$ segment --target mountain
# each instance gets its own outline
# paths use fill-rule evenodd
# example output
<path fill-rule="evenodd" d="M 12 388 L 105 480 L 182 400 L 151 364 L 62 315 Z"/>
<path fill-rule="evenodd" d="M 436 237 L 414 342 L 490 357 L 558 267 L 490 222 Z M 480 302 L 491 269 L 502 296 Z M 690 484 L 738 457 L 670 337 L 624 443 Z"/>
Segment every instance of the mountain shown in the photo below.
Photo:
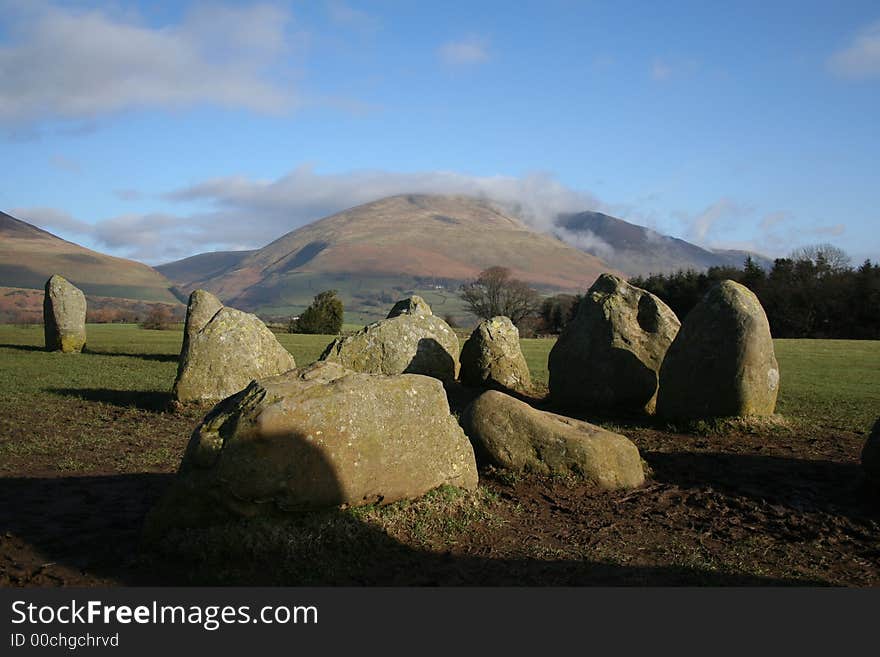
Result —
<path fill-rule="evenodd" d="M 557 233 L 559 237 L 585 251 L 603 258 L 609 264 L 631 276 L 672 272 L 682 269 L 704 270 L 714 266 L 730 266 L 741 267 L 748 256 L 752 257 L 757 264 L 768 270 L 773 266 L 773 260 L 758 254 L 736 250 L 709 250 L 680 239 L 663 235 L 652 230 L 602 213 L 586 212 L 559 215 L 556 222 Z"/>
<path fill-rule="evenodd" d="M 161 274 L 147 265 L 133 261 L 101 254 L 67 241 L 0 211 L 0 286 L 8 288 L 43 289 L 46 281 L 52 274 L 61 274 L 88 295 L 177 304 L 179 300 L 172 292 L 173 284 Z"/>
<path fill-rule="evenodd" d="M 583 252 L 549 235 L 536 233 L 518 219 L 504 213 L 490 201 L 458 196 L 400 195 L 362 205 L 308 224 L 253 252 L 241 254 L 206 254 L 160 267 L 187 291 L 201 287 L 213 292 L 230 305 L 267 314 L 294 314 L 302 310 L 320 290 L 337 289 L 345 302 L 347 319 L 370 319 L 384 314 L 396 297 L 415 292 L 425 296 L 438 314 L 463 313 L 457 294 L 458 285 L 494 264 L 511 268 L 513 275 L 544 291 L 584 292 L 601 272 L 613 270 L 598 257 Z M 194 280 L 185 280 L 202 267 L 205 272 L 228 257 L 229 267 Z"/>

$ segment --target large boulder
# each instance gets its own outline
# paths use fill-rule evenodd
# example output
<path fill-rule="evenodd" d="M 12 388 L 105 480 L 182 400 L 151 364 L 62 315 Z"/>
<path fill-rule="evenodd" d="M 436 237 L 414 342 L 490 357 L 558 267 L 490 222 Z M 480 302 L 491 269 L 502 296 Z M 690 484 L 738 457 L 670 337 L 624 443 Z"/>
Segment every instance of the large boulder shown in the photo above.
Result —
<path fill-rule="evenodd" d="M 470 386 L 498 387 L 516 391 L 527 392 L 531 387 L 531 379 L 529 370 L 520 346 L 518 329 L 508 317 L 499 316 L 480 322 L 462 348 L 460 358 L 460 378 L 463 383 Z"/>
<path fill-rule="evenodd" d="M 173 397 L 180 402 L 196 401 L 200 402 L 221 400 L 245 388 L 252 380 L 276 375 L 295 368 L 294 358 L 278 341 L 272 332 L 254 315 L 226 307 L 213 295 L 198 289 L 190 296 L 184 333 L 184 340 L 178 366 L 178 372 L 172 391 Z"/>
<path fill-rule="evenodd" d="M 861 461 L 863 469 L 868 480 L 874 485 L 880 487 L 880 417 L 874 425 L 869 437 L 863 447 L 861 455 Z"/>
<path fill-rule="evenodd" d="M 390 502 L 417 497 L 443 484 L 474 490 L 478 479 L 473 449 L 449 409 L 442 383 L 432 378 L 416 375 L 387 376 L 353 373 L 334 363 L 319 363 L 274 377 L 253 382 L 244 390 L 215 406 L 194 431 L 184 456 L 175 484 L 151 515 L 149 525 L 153 533 L 170 525 L 195 526 L 234 516 L 274 515 L 282 512 Z"/>
<path fill-rule="evenodd" d="M 757 297 L 742 285 L 728 279 L 713 287 L 687 316 L 662 365 L 657 408 L 658 415 L 671 419 L 693 419 L 730 416 L 773 415 L 779 387 L 779 371 L 767 317 Z"/>
<path fill-rule="evenodd" d="M 48 351 L 61 351 L 67 353 L 77 353 L 82 351 L 86 343 L 85 321 L 86 317 L 86 301 L 84 293 L 61 276 L 56 274 L 50 277 L 45 285 L 44 306 L 44 328 L 45 346 Z"/>
<path fill-rule="evenodd" d="M 385 319 L 390 319 L 404 314 L 422 316 L 431 316 L 433 313 L 428 303 L 421 297 L 417 295 L 413 295 L 412 297 L 401 300 L 395 303 Z"/>
<path fill-rule="evenodd" d="M 654 295 L 610 274 L 603 274 L 596 281 L 581 302 L 574 318 L 567 326 L 551 350 L 548 361 L 550 398 L 556 406 L 577 410 L 612 409 L 654 412 L 660 368 L 667 351 L 679 330 L 680 323 L 674 312 Z"/>
<path fill-rule="evenodd" d="M 614 489 L 638 487 L 644 483 L 644 473 L 638 449 L 628 438 L 588 423 L 535 409 L 523 402 L 497 391 L 487 391 L 475 400 L 463 414 L 462 423 L 479 457 L 497 466 L 517 471 L 526 471 L 547 474 L 580 476 L 605 489 Z"/>
<path fill-rule="evenodd" d="M 441 319 L 432 315 L 406 313 L 368 325 L 354 335 L 336 338 L 321 355 L 320 360 L 339 363 L 346 368 L 357 372 L 390 375 L 406 373 L 422 374 L 446 381 L 456 378 L 458 367 L 459 341 L 454 331 Z"/>

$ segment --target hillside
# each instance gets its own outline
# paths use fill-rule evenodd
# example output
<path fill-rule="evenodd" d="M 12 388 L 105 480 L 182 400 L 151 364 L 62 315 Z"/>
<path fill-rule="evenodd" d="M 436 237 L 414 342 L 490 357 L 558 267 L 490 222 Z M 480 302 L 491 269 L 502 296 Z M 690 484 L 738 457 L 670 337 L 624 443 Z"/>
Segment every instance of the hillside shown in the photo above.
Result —
<path fill-rule="evenodd" d="M 199 287 L 211 290 L 231 305 L 268 314 L 293 314 L 303 309 L 317 292 L 330 288 L 338 289 L 347 307 L 347 317 L 369 319 L 383 313 L 395 298 L 414 291 L 425 295 L 438 313 L 462 313 L 456 292 L 460 282 L 475 277 L 483 269 L 497 264 L 509 267 L 514 275 L 545 291 L 584 291 L 601 272 L 611 269 L 599 258 L 582 252 L 551 236 L 535 233 L 517 219 L 503 213 L 489 201 L 464 197 L 421 195 L 406 195 L 386 198 L 362 205 L 308 224 L 241 258 L 219 273 L 188 281 L 176 279 L 187 291 Z M 188 271 L 182 262 L 161 266 L 165 272 Z"/>
<path fill-rule="evenodd" d="M 42 289 L 51 274 L 60 274 L 79 287 L 88 295 L 170 303 L 180 303 L 171 290 L 173 284 L 157 271 L 144 264 L 99 253 L 67 241 L 0 211 L 0 287 Z"/>
<path fill-rule="evenodd" d="M 758 254 L 735 250 L 708 250 L 681 239 L 666 236 L 644 227 L 598 212 L 580 212 L 582 213 L 560 215 L 555 224 L 562 229 L 560 237 L 579 244 L 587 252 L 601 256 L 611 265 L 629 275 L 672 272 L 682 269 L 704 270 L 714 266 L 731 266 L 740 267 L 750 254 L 759 265 L 767 269 L 773 266 L 772 260 Z"/>
<path fill-rule="evenodd" d="M 255 252 L 253 251 L 223 251 L 199 254 L 180 260 L 156 266 L 156 270 L 182 288 L 186 288 L 195 282 L 211 278 L 220 274 L 226 270 L 236 267 L 243 259 Z"/>

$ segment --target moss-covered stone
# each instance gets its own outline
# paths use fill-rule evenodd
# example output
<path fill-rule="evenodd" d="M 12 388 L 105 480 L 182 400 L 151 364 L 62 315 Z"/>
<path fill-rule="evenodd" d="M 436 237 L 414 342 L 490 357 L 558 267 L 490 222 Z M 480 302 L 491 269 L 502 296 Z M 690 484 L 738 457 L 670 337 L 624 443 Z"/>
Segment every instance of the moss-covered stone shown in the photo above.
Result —
<path fill-rule="evenodd" d="M 431 316 L 433 313 L 428 303 L 421 297 L 417 295 L 413 295 L 412 297 L 401 300 L 396 303 L 389 312 L 386 318 L 389 319 L 402 315 Z"/>
<path fill-rule="evenodd" d="M 688 314 L 677 337 L 669 349 L 661 369 L 657 414 L 669 419 L 694 419 L 733 416 L 770 415 L 774 413 L 779 387 L 779 371 L 767 317 L 757 297 L 747 287 L 727 279 L 714 287 Z"/>
<path fill-rule="evenodd" d="M 514 391 L 527 392 L 531 389 L 531 379 L 529 369 L 520 347 L 518 330 L 508 317 L 499 316 L 480 322 L 462 348 L 461 354 L 460 380 L 466 385 L 477 387 L 481 386 L 501 388 Z"/>
<path fill-rule="evenodd" d="M 454 331 L 440 317 L 412 314 L 402 314 L 395 317 L 370 324 L 351 336 L 337 338 L 325 350 L 321 356 L 321 360 L 338 363 L 346 368 L 357 372 L 392 375 L 405 373 L 422 374 L 443 380 L 452 380 L 457 376 L 458 364 L 459 342 Z"/>
<path fill-rule="evenodd" d="M 152 531 L 171 525 L 186 526 L 208 523 L 230 515 L 255 516 L 346 505 L 354 506 L 413 498 L 444 484 L 474 490 L 478 481 L 473 449 L 450 411 L 442 384 L 433 378 L 415 375 L 382 376 L 349 372 L 336 363 L 316 363 L 309 367 L 251 383 L 246 389 L 218 404 L 194 431 L 181 465 L 176 483 L 150 518 Z"/>
<path fill-rule="evenodd" d="M 680 323 L 673 311 L 655 296 L 611 274 L 604 274 L 597 279 L 580 304 L 575 317 L 565 329 L 550 352 L 548 363 L 550 396 L 555 406 L 577 410 L 614 409 L 653 412 L 655 408 L 659 371 L 667 350 L 678 332 Z"/>
<path fill-rule="evenodd" d="M 224 307 L 215 296 L 200 289 L 191 295 L 184 332 L 184 340 L 172 393 L 175 399 L 181 402 L 196 401 L 217 401 L 242 390 L 254 379 L 280 374 L 296 367 L 293 357 L 278 341 L 270 330 L 254 315 Z"/>
<path fill-rule="evenodd" d="M 478 457 L 502 468 L 546 474 L 580 476 L 605 489 L 633 488 L 644 484 L 644 473 L 638 449 L 629 439 L 591 424 L 554 414 L 537 410 L 525 403 L 497 391 L 486 391 L 465 410 L 462 423 L 475 448 Z"/>
<path fill-rule="evenodd" d="M 86 301 L 84 293 L 61 276 L 56 274 L 46 282 L 44 300 L 44 328 L 45 346 L 48 351 L 61 351 L 67 353 L 77 353 L 82 351 L 86 343 Z"/>

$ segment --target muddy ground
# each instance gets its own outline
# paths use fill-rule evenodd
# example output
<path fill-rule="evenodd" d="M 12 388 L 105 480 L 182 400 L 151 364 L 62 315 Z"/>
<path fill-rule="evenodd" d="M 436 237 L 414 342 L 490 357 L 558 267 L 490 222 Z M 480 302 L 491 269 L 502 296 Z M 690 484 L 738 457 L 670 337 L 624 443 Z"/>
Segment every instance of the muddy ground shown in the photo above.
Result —
<path fill-rule="evenodd" d="M 729 427 L 722 431 L 686 432 L 622 421 L 618 428 L 636 442 L 652 473 L 643 489 L 608 493 L 574 481 L 481 469 L 481 493 L 450 501 L 441 498 L 423 506 L 365 514 L 339 512 L 315 525 L 291 525 L 287 539 L 264 545 L 265 528 L 239 529 L 238 548 L 227 552 L 196 537 L 169 537 L 169 544 L 181 543 L 182 549 L 144 550 L 139 537 L 144 517 L 170 482 L 189 434 L 200 416 L 197 411 L 171 412 L 161 400 L 98 399 L 71 394 L 49 416 L 39 408 L 18 408 L 3 419 L 4 440 L 49 441 L 72 425 L 113 434 L 114 440 L 70 441 L 60 447 L 73 465 L 65 471 L 57 468 L 57 457 L 26 452 L 4 464 L 0 487 L 0 582 L 4 586 L 57 586 L 209 584 L 444 585 L 818 585 L 874 586 L 880 583 L 880 495 L 865 485 L 858 462 L 865 435 L 815 426 Z M 159 462 L 138 460 L 145 447 L 142 439 L 126 441 L 125 435 L 149 436 L 151 454 L 167 454 Z"/>

